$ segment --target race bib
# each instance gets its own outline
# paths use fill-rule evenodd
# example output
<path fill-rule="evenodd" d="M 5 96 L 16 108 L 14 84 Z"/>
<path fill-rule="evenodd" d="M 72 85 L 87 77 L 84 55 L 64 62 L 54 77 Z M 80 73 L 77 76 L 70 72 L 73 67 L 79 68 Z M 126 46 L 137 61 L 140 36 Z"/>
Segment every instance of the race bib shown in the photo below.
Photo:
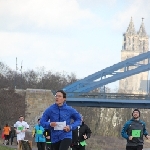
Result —
<path fill-rule="evenodd" d="M 37 134 L 43 134 L 43 131 L 41 130 L 37 130 Z"/>
<path fill-rule="evenodd" d="M 141 130 L 132 130 L 132 136 L 135 137 L 140 137 Z"/>
<path fill-rule="evenodd" d="M 23 129 L 23 127 L 18 127 L 18 130 L 22 131 Z"/>
<path fill-rule="evenodd" d="M 80 142 L 81 146 L 83 146 L 87 145 L 85 141 L 81 141 L 83 142 Z"/>

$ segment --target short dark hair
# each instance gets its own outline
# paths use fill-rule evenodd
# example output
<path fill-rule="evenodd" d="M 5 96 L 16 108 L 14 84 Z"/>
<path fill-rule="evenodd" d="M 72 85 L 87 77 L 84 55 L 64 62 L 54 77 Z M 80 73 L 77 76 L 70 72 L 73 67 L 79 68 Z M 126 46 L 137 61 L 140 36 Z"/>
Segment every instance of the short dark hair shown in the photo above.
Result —
<path fill-rule="evenodd" d="M 37 120 L 40 121 L 40 118 Z"/>
<path fill-rule="evenodd" d="M 66 98 L 66 94 L 63 90 L 59 90 L 55 93 L 60 92 L 63 94 L 63 98 Z"/>
<path fill-rule="evenodd" d="M 23 115 L 20 115 L 19 118 L 23 117 Z"/>
<path fill-rule="evenodd" d="M 140 116 L 140 110 L 136 108 L 136 109 L 133 110 L 132 115 L 133 116 L 134 111 L 138 111 L 139 113 L 139 118 Z"/>

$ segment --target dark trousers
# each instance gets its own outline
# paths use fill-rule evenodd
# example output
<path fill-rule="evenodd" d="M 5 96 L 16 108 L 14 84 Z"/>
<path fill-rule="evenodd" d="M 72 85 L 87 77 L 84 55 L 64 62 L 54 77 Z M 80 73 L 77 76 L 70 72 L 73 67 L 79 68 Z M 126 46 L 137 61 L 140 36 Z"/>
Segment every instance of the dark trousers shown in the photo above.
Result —
<path fill-rule="evenodd" d="M 15 137 L 17 136 L 12 136 L 12 134 L 10 138 L 11 140 L 11 145 L 12 145 L 14 137 Z"/>
<path fill-rule="evenodd" d="M 46 143 L 46 150 L 52 150 L 51 145 L 51 143 Z"/>
<path fill-rule="evenodd" d="M 4 135 L 6 141 L 7 139 L 9 142 L 9 135 Z"/>
<path fill-rule="evenodd" d="M 45 142 L 37 142 L 37 146 L 38 150 L 45 150 Z"/>
<path fill-rule="evenodd" d="M 68 149 L 71 144 L 71 139 L 70 138 L 66 138 L 58 142 L 52 144 L 52 150 L 68 150 Z"/>
<path fill-rule="evenodd" d="M 72 150 L 85 150 L 85 146 L 79 145 L 80 146 L 74 145 L 72 148 Z"/>
<path fill-rule="evenodd" d="M 8 135 L 4 135 L 5 139 L 5 140 L 8 142 L 4 144 L 9 145 L 9 140 L 10 136 Z"/>
<path fill-rule="evenodd" d="M 126 146 L 126 150 L 142 150 L 143 149 L 143 145 L 140 145 L 136 146 Z"/>

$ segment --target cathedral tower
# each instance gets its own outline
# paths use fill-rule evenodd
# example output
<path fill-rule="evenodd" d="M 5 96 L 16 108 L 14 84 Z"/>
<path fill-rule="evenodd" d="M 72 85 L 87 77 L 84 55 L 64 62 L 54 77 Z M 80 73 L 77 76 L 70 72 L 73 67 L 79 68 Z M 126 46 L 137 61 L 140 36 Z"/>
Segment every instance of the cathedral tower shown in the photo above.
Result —
<path fill-rule="evenodd" d="M 129 58 L 136 56 L 140 54 L 148 51 L 149 49 L 149 38 L 147 34 L 146 33 L 143 21 L 143 17 L 142 20 L 142 22 L 140 28 L 138 32 L 135 31 L 134 24 L 132 19 L 132 17 L 126 32 L 123 35 L 123 43 L 121 53 L 121 61 L 123 61 Z M 143 72 L 126 78 L 119 81 L 119 92 L 130 93 L 134 93 L 136 94 L 143 93 L 147 92 L 142 90 L 140 85 L 142 80 L 148 80 L 148 72 Z M 147 64 L 147 62 L 149 61 L 145 60 L 141 62 L 139 63 L 141 64 Z M 131 69 L 131 67 L 128 68 Z M 133 66 L 132 69 L 134 68 Z"/>

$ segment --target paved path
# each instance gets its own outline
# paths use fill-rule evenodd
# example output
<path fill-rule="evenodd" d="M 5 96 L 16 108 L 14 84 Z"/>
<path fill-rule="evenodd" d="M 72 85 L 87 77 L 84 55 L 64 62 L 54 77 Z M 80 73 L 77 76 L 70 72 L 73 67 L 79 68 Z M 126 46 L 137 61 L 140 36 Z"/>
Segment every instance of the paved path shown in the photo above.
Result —
<path fill-rule="evenodd" d="M 8 147 L 16 148 L 16 150 L 17 150 L 17 146 L 10 146 Z M 145 148 L 142 150 L 150 150 L 150 148 Z M 36 148 L 32 148 L 32 150 L 39 150 Z"/>
<path fill-rule="evenodd" d="M 8 146 L 5 147 L 10 147 L 16 149 L 17 150 L 17 146 L 6 145 Z M 32 150 L 39 150 L 36 148 L 32 148 Z M 4 145 L 3 144 L 3 146 L 4 146 Z"/>
<path fill-rule="evenodd" d="M 8 147 L 9 147 L 13 148 L 17 150 L 17 146 L 13 146 L 9 145 Z M 142 150 L 150 150 L 150 148 L 145 148 Z M 32 148 L 32 150 L 39 150 L 36 148 Z"/>

